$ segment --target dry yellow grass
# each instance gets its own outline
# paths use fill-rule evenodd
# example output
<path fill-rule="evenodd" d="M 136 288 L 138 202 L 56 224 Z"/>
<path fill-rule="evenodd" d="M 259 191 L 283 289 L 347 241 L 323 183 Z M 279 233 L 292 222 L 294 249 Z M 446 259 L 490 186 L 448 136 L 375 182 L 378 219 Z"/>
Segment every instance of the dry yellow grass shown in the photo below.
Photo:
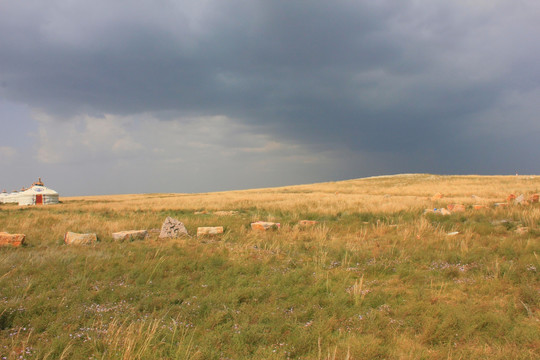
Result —
<path fill-rule="evenodd" d="M 494 202 L 503 202 L 510 193 L 529 195 L 540 191 L 540 178 L 531 176 L 439 176 L 422 174 L 381 177 L 300 186 L 199 194 L 151 194 L 71 197 L 54 206 L 34 207 L 0 206 L 0 230 L 25 233 L 29 244 L 25 248 L 0 250 L 0 336 L 0 355 L 18 356 L 23 349 L 37 358 L 182 358 L 205 359 L 239 358 L 283 359 L 290 358 L 325 359 L 387 358 L 398 359 L 435 358 L 506 358 L 517 353 L 516 358 L 539 358 L 538 325 L 540 311 L 539 246 L 540 204 L 493 207 Z M 225 233 L 215 238 L 158 239 L 155 231 L 147 241 L 114 242 L 110 233 L 123 230 L 159 228 L 166 215 L 178 218 L 193 235 L 199 226 L 224 226 Z M 62 246 L 65 231 L 96 232 L 100 242 L 92 246 Z M 468 210 L 448 216 L 422 213 L 425 208 L 442 207 L 452 203 L 465 204 Z M 279 231 L 252 232 L 248 223 L 259 220 L 281 222 Z M 299 227 L 298 221 L 305 218 L 319 221 L 312 227 Z M 487 209 L 473 210 L 471 204 L 486 204 Z M 441 199 L 431 200 L 435 193 L 445 194 Z M 216 211 L 236 211 L 227 217 Z M 525 226 L 528 232 L 516 231 Z"/>
<path fill-rule="evenodd" d="M 432 207 L 439 204 L 460 203 L 468 205 L 475 204 L 488 204 L 504 201 L 509 194 L 530 194 L 540 191 L 540 176 L 447 176 L 412 174 L 406 175 L 387 176 L 326 183 L 237 191 L 194 194 L 150 194 L 68 197 L 61 199 L 74 208 L 120 210 L 179 210 L 202 209 L 213 211 L 219 210 L 257 208 L 272 210 L 301 211 L 332 215 L 345 211 L 380 212 L 384 213 Z M 437 193 L 441 193 L 445 196 L 436 202 L 430 198 Z"/>

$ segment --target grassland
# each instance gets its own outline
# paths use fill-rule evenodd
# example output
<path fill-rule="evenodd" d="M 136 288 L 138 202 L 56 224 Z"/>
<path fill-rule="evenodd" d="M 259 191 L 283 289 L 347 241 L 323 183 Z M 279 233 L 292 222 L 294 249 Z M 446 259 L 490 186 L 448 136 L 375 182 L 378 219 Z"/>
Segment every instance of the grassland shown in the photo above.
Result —
<path fill-rule="evenodd" d="M 425 359 L 540 359 L 540 205 L 491 207 L 509 194 L 540 193 L 540 177 L 503 177 L 404 175 L 289 187 L 203 194 L 153 194 L 62 198 L 62 204 L 44 207 L 0 206 L 0 231 L 27 234 L 27 247 L 0 249 L 0 359 Z M 192 235 L 198 226 L 225 226 L 225 233 L 219 237 L 198 239 L 194 237 L 164 240 L 154 234 L 146 241 L 112 242 L 112 231 L 159 228 L 167 215 L 181 220 Z M 441 207 L 451 203 L 484 204 L 489 208 L 448 215 L 422 214 L 425 208 Z M 62 241 L 65 231 L 96 232 L 101 242 L 93 246 L 66 246 Z M 281 222 L 281 230 L 264 233 L 250 231 L 249 223 L 258 220 Z M 296 224 L 301 219 L 319 220 L 315 227 L 301 228 Z M 239 211 L 230 217 L 211 214 L 219 209 Z M 443 199 L 431 201 L 432 194 L 443 193 Z"/>

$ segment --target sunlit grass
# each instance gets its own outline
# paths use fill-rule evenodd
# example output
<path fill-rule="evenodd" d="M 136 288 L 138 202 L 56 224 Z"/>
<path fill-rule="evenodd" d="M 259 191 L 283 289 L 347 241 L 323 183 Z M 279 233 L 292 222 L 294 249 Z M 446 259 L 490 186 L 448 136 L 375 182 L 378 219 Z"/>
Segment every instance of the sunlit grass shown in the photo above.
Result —
<path fill-rule="evenodd" d="M 162 194 L 64 198 L 61 205 L 25 208 L 0 204 L 0 231 L 26 233 L 28 245 L 23 248 L 0 248 L 0 357 L 36 359 L 149 359 L 287 359 L 436 358 L 532 359 L 540 357 L 539 309 L 540 305 L 540 205 L 493 208 L 490 204 L 503 201 L 509 193 L 538 193 L 540 178 L 410 175 L 291 187 L 205 194 Z M 224 226 L 224 235 L 199 239 L 192 237 L 163 240 L 154 231 L 146 241 L 113 242 L 111 232 L 134 229 L 158 229 L 167 215 L 183 221 L 192 236 L 199 226 Z M 423 209 L 452 203 L 486 204 L 489 208 L 444 216 L 423 213 Z M 93 246 L 65 246 L 62 241 L 65 231 L 96 232 L 100 241 Z M 250 222 L 259 220 L 281 222 L 281 230 L 265 232 L 250 231 Z M 297 226 L 302 218 L 320 221 L 312 227 Z M 214 215 L 214 211 L 238 211 L 231 215 Z M 433 202 L 430 197 L 439 192 L 445 196 Z M 527 227 L 527 233 L 517 233 L 518 227 Z"/>

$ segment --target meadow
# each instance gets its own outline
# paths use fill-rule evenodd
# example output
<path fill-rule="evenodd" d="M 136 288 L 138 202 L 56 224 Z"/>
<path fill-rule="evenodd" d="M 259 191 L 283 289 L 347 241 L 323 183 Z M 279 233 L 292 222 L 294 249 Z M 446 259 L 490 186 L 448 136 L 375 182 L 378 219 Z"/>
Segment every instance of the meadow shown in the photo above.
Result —
<path fill-rule="evenodd" d="M 369 178 L 319 184 L 202 194 L 152 194 L 61 198 L 61 204 L 35 207 L 0 205 L 0 231 L 26 234 L 26 245 L 19 248 L 0 247 L 0 359 L 509 359 L 540 359 L 540 204 L 492 206 L 512 193 L 529 195 L 540 192 L 540 176 L 442 176 L 421 174 Z M 173 239 L 159 239 L 156 230 L 145 241 L 113 242 L 111 232 L 136 229 L 159 229 L 167 215 L 183 222 L 192 236 Z M 90 246 L 64 246 L 63 237 L 67 231 L 97 233 L 99 242 Z M 466 211 L 445 216 L 423 211 L 454 203 L 465 204 Z M 250 230 L 250 223 L 258 220 L 280 222 L 280 230 L 261 232 Z M 220 236 L 196 238 L 198 226 L 224 226 L 225 232 Z M 297 222 L 304 219 L 319 221 L 315 226 L 301 227 Z M 215 215 L 216 211 L 237 211 L 232 215 Z M 486 205 L 485 209 L 473 210 L 473 204 Z M 438 192 L 444 197 L 431 199 Z"/>

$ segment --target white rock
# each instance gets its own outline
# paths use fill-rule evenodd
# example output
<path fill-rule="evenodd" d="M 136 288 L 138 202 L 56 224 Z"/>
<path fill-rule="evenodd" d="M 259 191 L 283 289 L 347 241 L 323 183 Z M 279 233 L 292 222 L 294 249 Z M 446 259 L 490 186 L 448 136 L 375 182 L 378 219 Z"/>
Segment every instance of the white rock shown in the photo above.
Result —
<path fill-rule="evenodd" d="M 212 235 L 222 234 L 224 230 L 223 226 L 218 226 L 220 227 L 198 227 L 197 230 L 197 236 Z"/>

